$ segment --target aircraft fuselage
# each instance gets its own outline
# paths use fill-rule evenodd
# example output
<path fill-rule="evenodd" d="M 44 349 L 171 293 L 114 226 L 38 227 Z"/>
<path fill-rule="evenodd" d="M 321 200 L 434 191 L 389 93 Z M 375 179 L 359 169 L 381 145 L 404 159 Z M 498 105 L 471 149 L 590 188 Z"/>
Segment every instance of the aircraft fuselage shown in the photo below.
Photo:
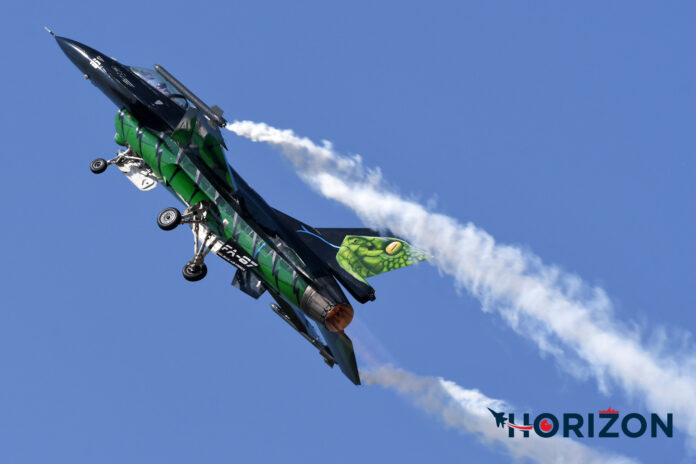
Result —
<path fill-rule="evenodd" d="M 59 46 L 84 75 L 120 108 L 116 118 L 117 142 L 127 147 L 144 160 L 162 185 L 166 186 L 187 208 L 202 202 L 208 204 L 206 227 L 220 240 L 214 252 L 243 272 L 253 273 L 269 291 L 281 296 L 288 302 L 302 309 L 305 314 L 333 331 L 341 331 L 343 326 L 330 323 L 331 313 L 341 313 L 344 320 L 353 310 L 341 289 L 325 267 L 309 251 L 300 256 L 295 252 L 304 245 L 297 243 L 285 243 L 289 240 L 271 236 L 267 228 L 282 229 L 273 210 L 225 163 L 224 170 L 202 161 L 199 156 L 192 156 L 191 145 L 202 151 L 220 150 L 224 143 L 217 129 L 195 107 L 185 108 L 144 81 L 128 67 L 82 43 L 56 36 Z M 181 129 L 182 123 L 188 116 L 192 135 Z M 211 140 L 216 141 L 212 146 L 200 147 Z M 202 133 L 196 133 L 197 126 L 205 126 Z M 212 138 L 206 137 L 207 132 L 213 134 Z M 182 138 L 183 132 L 189 139 Z"/>

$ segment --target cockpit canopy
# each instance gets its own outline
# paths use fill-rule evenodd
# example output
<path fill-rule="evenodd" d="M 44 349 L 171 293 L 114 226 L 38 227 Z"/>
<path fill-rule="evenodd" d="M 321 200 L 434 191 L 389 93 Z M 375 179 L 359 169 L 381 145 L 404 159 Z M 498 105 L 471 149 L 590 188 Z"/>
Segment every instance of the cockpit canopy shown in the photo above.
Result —
<path fill-rule="evenodd" d="M 188 107 L 188 102 L 184 96 L 178 93 L 174 87 L 170 84 L 158 73 L 154 70 L 135 66 L 130 66 L 130 69 L 144 81 L 149 85 L 161 93 L 168 97 L 178 105 L 185 109 Z"/>

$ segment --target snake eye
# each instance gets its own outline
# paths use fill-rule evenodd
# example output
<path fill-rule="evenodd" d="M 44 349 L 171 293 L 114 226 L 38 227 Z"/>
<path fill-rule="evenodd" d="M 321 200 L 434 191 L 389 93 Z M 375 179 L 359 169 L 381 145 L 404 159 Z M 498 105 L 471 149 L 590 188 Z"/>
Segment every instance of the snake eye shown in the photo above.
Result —
<path fill-rule="evenodd" d="M 402 244 L 398 241 L 393 241 L 395 242 L 392 242 L 387 246 L 385 250 L 387 254 L 392 255 L 398 252 L 402 248 Z"/>

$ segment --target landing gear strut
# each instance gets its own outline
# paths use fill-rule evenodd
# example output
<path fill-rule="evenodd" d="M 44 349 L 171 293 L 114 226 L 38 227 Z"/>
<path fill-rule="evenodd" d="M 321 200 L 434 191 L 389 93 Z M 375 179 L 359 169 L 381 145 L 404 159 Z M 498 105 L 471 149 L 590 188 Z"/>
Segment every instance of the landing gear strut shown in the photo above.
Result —
<path fill-rule="evenodd" d="M 194 235 L 194 257 L 186 263 L 182 270 L 183 277 L 187 280 L 194 282 L 203 279 L 207 273 L 207 267 L 203 261 L 217 240 L 214 234 L 206 229 L 202 224 L 205 218 L 206 208 L 203 204 L 199 203 L 186 209 L 182 215 L 176 208 L 168 208 L 159 213 L 157 219 L 157 223 L 160 228 L 164 230 L 171 230 L 184 223 L 190 224 Z M 201 234 L 205 231 L 205 235 Z"/>

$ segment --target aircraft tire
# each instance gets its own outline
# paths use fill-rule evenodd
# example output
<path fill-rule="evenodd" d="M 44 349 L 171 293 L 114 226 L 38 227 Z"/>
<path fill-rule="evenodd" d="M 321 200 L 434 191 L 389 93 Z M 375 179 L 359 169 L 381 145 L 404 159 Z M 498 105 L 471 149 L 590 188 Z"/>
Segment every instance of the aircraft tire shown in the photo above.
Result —
<path fill-rule="evenodd" d="M 96 158 L 98 159 L 93 160 L 90 165 L 90 169 L 93 173 L 98 174 L 102 173 L 107 169 L 108 165 L 107 161 L 101 158 Z"/>
<path fill-rule="evenodd" d="M 157 218 L 157 225 L 163 230 L 167 231 L 172 230 L 178 226 L 181 222 L 181 214 L 178 209 L 172 207 L 164 209 L 162 212 L 160 212 Z"/>
<path fill-rule="evenodd" d="M 207 267 L 204 263 L 200 265 L 188 263 L 183 267 L 182 273 L 185 279 L 192 282 L 199 281 L 203 279 L 207 274 Z"/>

